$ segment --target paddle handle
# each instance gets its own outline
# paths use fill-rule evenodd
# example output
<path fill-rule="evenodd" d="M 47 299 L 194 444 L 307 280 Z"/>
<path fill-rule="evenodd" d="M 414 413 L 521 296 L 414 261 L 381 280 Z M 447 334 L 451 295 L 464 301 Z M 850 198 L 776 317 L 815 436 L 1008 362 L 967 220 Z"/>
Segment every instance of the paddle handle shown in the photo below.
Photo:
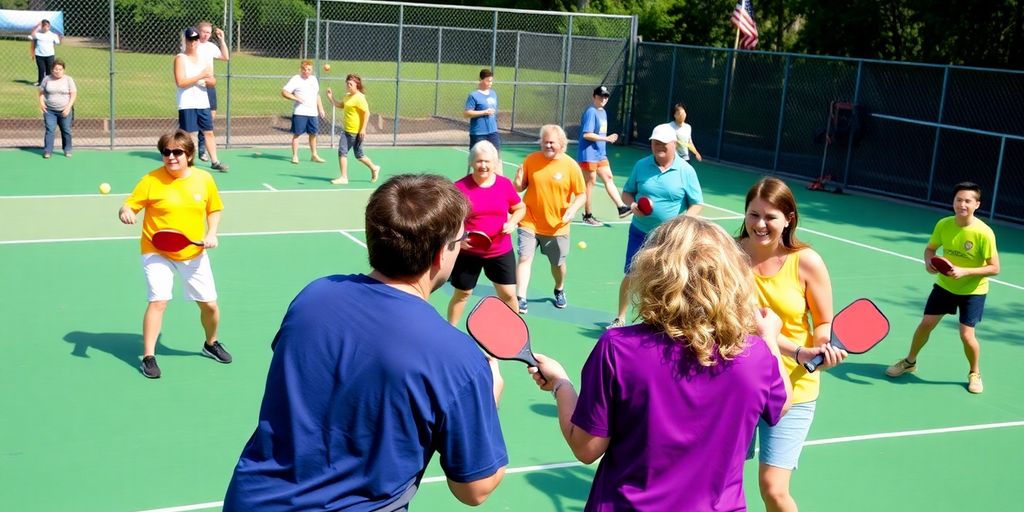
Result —
<path fill-rule="evenodd" d="M 806 369 L 808 373 L 812 373 L 824 362 L 824 358 L 823 354 L 819 354 L 810 360 L 801 365 Z M 846 347 L 840 342 L 836 339 L 832 339 L 830 342 L 833 346 L 841 350 L 846 350 Z"/>

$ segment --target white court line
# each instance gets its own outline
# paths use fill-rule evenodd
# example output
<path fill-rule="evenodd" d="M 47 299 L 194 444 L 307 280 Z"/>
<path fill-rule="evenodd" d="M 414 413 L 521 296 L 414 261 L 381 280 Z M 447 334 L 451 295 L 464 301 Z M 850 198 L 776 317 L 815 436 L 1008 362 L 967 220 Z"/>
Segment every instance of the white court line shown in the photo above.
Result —
<path fill-rule="evenodd" d="M 358 239 L 353 236 L 348 232 L 344 230 L 341 230 L 337 232 L 347 237 L 352 240 L 359 245 L 360 245 L 365 248 L 367 247 L 366 243 Z"/>
<path fill-rule="evenodd" d="M 929 429 L 850 436 L 816 440 L 805 441 L 804 446 L 816 446 L 847 443 L 881 439 L 909 437 L 971 431 L 986 430 L 1024 426 L 1024 421 L 1007 422 Z M 584 465 L 577 461 L 519 467 L 505 469 L 507 474 L 522 473 L 580 466 Z M 144 510 L 139 512 L 183 512 L 223 507 L 223 501 L 205 503 L 165 508 Z M 445 482 L 446 477 L 441 476 L 422 478 L 421 484 Z"/>
<path fill-rule="evenodd" d="M 866 249 L 886 254 L 918 263 L 924 263 L 923 259 L 910 256 L 855 241 L 804 227 L 800 226 L 799 230 Z M 1019 285 L 999 280 L 989 276 L 989 281 L 1019 290 L 1024 290 L 1024 286 Z M 711 205 L 705 204 L 705 206 L 736 215 L 740 218 L 744 218 L 742 213 Z"/>
<path fill-rule="evenodd" d="M 263 183 L 262 185 L 267 189 L 273 192 L 277 192 L 278 190 L 267 183 Z"/>
<path fill-rule="evenodd" d="M 377 190 L 374 188 L 333 188 L 329 189 L 278 189 L 266 190 L 262 189 L 244 190 L 219 190 L 220 195 L 229 194 L 262 193 L 282 192 L 303 193 L 310 193 L 325 192 L 332 193 L 341 192 L 372 191 Z M 102 194 L 94 193 L 92 194 L 62 194 L 40 195 L 32 195 L 0 196 L 0 200 L 32 199 L 54 199 L 77 198 L 100 197 L 127 197 L 131 194 L 124 193 L 114 194 Z M 266 188 L 270 185 L 263 184 Z"/>
<path fill-rule="evenodd" d="M 131 240 L 137 240 L 140 235 L 129 235 L 127 236 L 99 237 L 67 238 L 52 239 L 18 240 L 0 241 L 0 245 L 15 245 L 24 244 L 47 243 L 77 242 L 90 241 Z M 248 232 L 230 233 L 220 233 L 219 236 L 227 237 L 244 236 L 264 236 L 277 235 L 310 234 L 335 233 L 340 232 L 336 229 L 324 229 L 322 230 L 303 230 L 281 231 Z M 354 228 L 347 230 L 340 231 L 344 233 L 346 231 L 357 232 L 364 231 L 364 228 Z"/>

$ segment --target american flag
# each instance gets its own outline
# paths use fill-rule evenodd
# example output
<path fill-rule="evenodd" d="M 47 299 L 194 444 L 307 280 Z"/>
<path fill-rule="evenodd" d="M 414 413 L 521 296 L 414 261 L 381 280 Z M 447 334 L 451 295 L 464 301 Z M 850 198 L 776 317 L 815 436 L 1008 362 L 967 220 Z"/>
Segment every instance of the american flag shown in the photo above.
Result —
<path fill-rule="evenodd" d="M 746 50 L 751 50 L 756 47 L 758 40 L 758 32 L 754 16 L 752 0 L 739 0 L 732 14 L 731 21 L 734 26 L 739 30 L 740 34 L 739 47 Z"/>

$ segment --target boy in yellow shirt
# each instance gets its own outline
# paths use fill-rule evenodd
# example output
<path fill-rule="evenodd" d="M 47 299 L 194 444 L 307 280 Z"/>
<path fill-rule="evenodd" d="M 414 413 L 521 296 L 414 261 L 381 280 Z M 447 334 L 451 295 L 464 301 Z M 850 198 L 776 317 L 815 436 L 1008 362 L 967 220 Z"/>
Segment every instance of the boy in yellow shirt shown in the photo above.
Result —
<path fill-rule="evenodd" d="M 984 391 L 980 370 L 980 345 L 975 334 L 976 325 L 981 321 L 988 288 L 988 277 L 998 275 L 1000 267 L 993 230 L 973 214 L 981 206 L 981 189 L 976 183 L 962 182 L 954 187 L 953 216 L 942 218 L 936 225 L 924 253 L 926 272 L 939 275 L 925 306 L 924 315 L 914 334 L 908 355 L 888 368 L 885 373 L 890 377 L 897 377 L 916 370 L 916 357 L 928 341 L 930 334 L 944 315 L 959 312 L 959 332 L 970 367 L 968 379 L 968 391 L 976 394 Z M 939 247 L 943 247 L 943 255 L 953 266 L 947 274 L 940 274 L 931 262 Z"/>

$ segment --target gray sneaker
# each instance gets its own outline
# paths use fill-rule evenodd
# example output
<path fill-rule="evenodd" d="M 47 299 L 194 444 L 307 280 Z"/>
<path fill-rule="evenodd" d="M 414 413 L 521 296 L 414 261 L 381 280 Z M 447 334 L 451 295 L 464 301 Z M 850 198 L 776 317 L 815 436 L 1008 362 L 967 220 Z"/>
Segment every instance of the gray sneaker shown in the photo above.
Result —
<path fill-rule="evenodd" d="M 518 309 L 520 314 L 527 314 L 528 310 L 528 303 L 525 297 L 518 297 Z"/>
<path fill-rule="evenodd" d="M 204 151 L 203 150 L 200 154 L 199 159 L 202 161 L 209 161 L 210 159 L 208 152 Z"/>
<path fill-rule="evenodd" d="M 620 318 L 616 317 L 606 328 L 606 329 L 610 329 L 624 327 L 625 325 L 624 320 Z"/>
<path fill-rule="evenodd" d="M 229 167 L 228 165 L 221 162 L 213 162 L 210 167 L 214 170 L 225 173 L 228 172 Z"/>
<path fill-rule="evenodd" d="M 567 307 L 567 302 L 564 290 L 554 290 L 554 303 L 555 307 L 560 309 Z"/>
<path fill-rule="evenodd" d="M 584 224 L 592 226 L 603 226 L 603 223 L 599 220 L 592 214 L 585 213 L 582 220 Z"/>
<path fill-rule="evenodd" d="M 893 378 L 898 377 L 906 373 L 913 373 L 916 369 L 916 360 L 913 364 L 904 358 L 898 361 L 886 369 L 886 375 Z"/>
<path fill-rule="evenodd" d="M 146 377 L 152 379 L 160 378 L 161 374 L 161 370 L 157 364 L 155 356 L 145 356 L 142 360 L 140 367 L 142 374 Z"/>
<path fill-rule="evenodd" d="M 213 344 L 208 344 L 204 343 L 202 354 L 215 360 L 221 363 L 227 364 L 232 362 L 232 357 L 220 343 L 219 341 L 214 341 Z"/>

